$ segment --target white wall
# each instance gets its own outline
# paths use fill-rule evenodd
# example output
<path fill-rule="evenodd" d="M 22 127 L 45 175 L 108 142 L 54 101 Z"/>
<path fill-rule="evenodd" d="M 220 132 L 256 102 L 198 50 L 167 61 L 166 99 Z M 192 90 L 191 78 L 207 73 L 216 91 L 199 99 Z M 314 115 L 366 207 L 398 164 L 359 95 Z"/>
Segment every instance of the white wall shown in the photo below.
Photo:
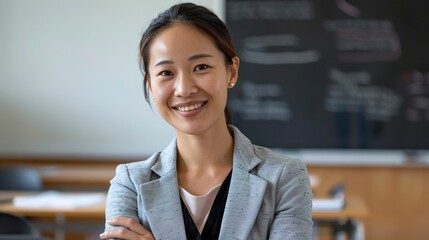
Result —
<path fill-rule="evenodd" d="M 149 155 L 164 148 L 174 135 L 173 129 L 165 123 L 153 107 L 153 112 L 144 100 L 142 88 L 142 78 L 138 65 L 138 45 L 141 34 L 151 19 L 159 13 L 178 1 L 159 0 L 155 1 L 133 0 L 122 1 L 118 0 L 37 0 L 0 0 L 0 155 L 59 155 L 136 157 Z M 195 1 L 212 9 L 223 17 L 223 1 L 215 0 Z"/>

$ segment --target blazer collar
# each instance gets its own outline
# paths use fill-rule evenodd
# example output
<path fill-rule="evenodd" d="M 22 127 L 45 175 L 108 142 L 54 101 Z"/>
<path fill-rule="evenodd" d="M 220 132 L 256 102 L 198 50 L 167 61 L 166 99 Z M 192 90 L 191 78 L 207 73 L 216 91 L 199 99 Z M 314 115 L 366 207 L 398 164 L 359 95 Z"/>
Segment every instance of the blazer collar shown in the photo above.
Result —
<path fill-rule="evenodd" d="M 234 143 L 233 164 L 234 168 L 239 168 L 247 172 L 251 171 L 254 168 L 262 161 L 254 154 L 254 147 L 250 140 L 235 127 L 229 124 L 229 129 L 233 132 L 234 136 Z"/>
<path fill-rule="evenodd" d="M 233 236 L 243 239 L 249 234 L 255 221 L 262 203 L 267 183 L 264 179 L 250 173 L 261 161 L 254 153 L 254 147 L 248 138 L 247 138 L 236 128 L 232 126 L 228 126 L 234 135 L 233 172 L 231 180 L 227 203 L 225 209 L 220 237 L 222 239 Z M 152 167 L 152 171 L 161 177 L 141 185 L 140 188 L 143 198 L 142 198 L 144 209 L 148 219 L 151 224 L 151 230 L 159 235 L 154 237 L 161 239 L 176 239 L 185 238 L 186 236 L 181 208 L 176 168 L 177 150 L 176 138 L 161 152 L 157 161 Z"/>
<path fill-rule="evenodd" d="M 231 125 L 228 125 L 229 130 L 233 133 L 234 137 L 234 143 L 233 164 L 234 168 L 239 168 L 249 172 L 258 165 L 261 161 L 254 153 L 252 144 L 248 138 L 243 134 L 235 127 Z M 177 143 L 175 137 L 166 148 L 161 152 L 157 161 L 152 168 L 152 170 L 161 177 L 170 172 L 171 171 L 176 170 L 177 150 Z"/>
<path fill-rule="evenodd" d="M 177 145 L 176 138 L 174 138 L 166 148 L 161 152 L 157 161 L 152 167 L 151 170 L 155 173 L 161 177 L 162 177 L 168 173 L 176 170 L 177 150 Z"/>

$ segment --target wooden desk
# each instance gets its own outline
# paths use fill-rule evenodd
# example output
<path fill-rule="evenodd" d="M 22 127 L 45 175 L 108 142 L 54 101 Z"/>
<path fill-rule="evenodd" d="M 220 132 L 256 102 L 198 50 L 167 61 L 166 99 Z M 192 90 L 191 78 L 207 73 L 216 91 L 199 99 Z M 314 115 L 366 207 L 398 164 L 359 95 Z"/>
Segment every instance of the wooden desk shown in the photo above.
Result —
<path fill-rule="evenodd" d="M 330 225 L 334 229 L 333 234 L 336 240 L 338 233 L 343 232 L 347 235 L 347 239 L 365 239 L 365 230 L 363 220 L 368 217 L 369 213 L 368 209 L 365 203 L 359 198 L 350 198 L 350 197 L 346 199 L 344 208 L 338 211 L 314 211 L 312 213 L 315 229 L 320 225 Z"/>
<path fill-rule="evenodd" d="M 0 211 L 6 212 L 32 218 L 36 217 L 51 217 L 56 219 L 56 225 L 60 227 L 65 225 L 67 218 L 89 219 L 98 221 L 100 224 L 104 224 L 105 216 L 105 202 L 88 207 L 83 207 L 75 209 L 54 209 L 48 208 L 44 209 L 36 208 L 18 208 L 14 206 L 12 202 L 4 202 L 0 204 Z M 312 213 L 314 221 L 329 221 L 340 222 L 350 224 L 354 224 L 352 226 L 351 232 L 357 232 L 357 228 L 362 228 L 363 226 L 361 220 L 367 217 L 369 213 L 363 201 L 358 198 L 350 198 L 346 200 L 346 204 L 344 209 L 337 211 L 315 211 Z M 5 191 L 0 191 L 1 198 L 12 198 L 13 196 L 34 194 L 36 193 Z M 55 239 L 62 239 L 60 236 Z"/>
<path fill-rule="evenodd" d="M 87 207 L 82 207 L 74 209 L 65 209 L 43 208 L 27 208 L 15 207 L 11 201 L 6 201 L 8 202 L 0 203 L 0 211 L 10 213 L 27 217 L 54 217 L 61 216 L 65 218 L 93 219 L 98 219 L 104 222 L 105 212 L 105 202 Z M 26 192 L 4 191 L 0 191 L 1 199 L 11 199 L 15 196 L 22 196 L 26 195 L 37 194 L 37 193 Z"/>
<path fill-rule="evenodd" d="M 350 219 L 361 219 L 359 220 L 366 218 L 369 214 L 369 212 L 366 206 L 362 200 L 358 198 L 350 198 L 346 199 L 346 201 L 345 208 L 339 211 L 315 211 L 312 213 L 313 217 L 313 219 L 334 220 L 343 219 L 345 220 Z"/>
<path fill-rule="evenodd" d="M 68 167 L 60 166 L 46 166 L 39 168 L 41 175 L 44 188 L 52 188 L 58 187 L 71 186 L 75 188 L 86 187 L 97 187 L 108 188 L 111 180 L 115 174 L 115 167 L 111 166 L 86 166 L 80 167 L 66 166 Z"/>
<path fill-rule="evenodd" d="M 54 232 L 55 240 L 62 240 L 66 239 L 66 233 L 70 230 L 84 233 L 84 229 L 89 230 L 97 229 L 101 233 L 103 230 L 105 215 L 105 202 L 104 202 L 87 207 L 83 207 L 72 209 L 37 208 L 27 208 L 15 207 L 12 201 L 13 197 L 36 194 L 39 192 L 27 192 L 5 191 L 0 191 L 0 212 L 5 212 L 29 218 L 33 221 L 36 226 L 44 226 L 45 230 L 50 232 Z M 49 224 L 45 224 L 47 220 Z"/>
<path fill-rule="evenodd" d="M 36 208 L 18 208 L 14 206 L 12 202 L 7 202 L 3 203 L 0 203 L 0 211 L 12 213 L 29 217 L 52 217 L 56 215 L 62 215 L 66 217 L 95 218 L 104 219 L 105 215 L 105 203 L 102 203 L 88 207 L 84 207 L 73 209 L 62 209 L 42 208 L 44 209 Z M 312 215 L 314 219 L 333 220 L 362 219 L 368 217 L 368 210 L 363 202 L 357 198 L 350 198 L 346 200 L 346 204 L 344 209 L 337 211 L 313 211 Z M 37 193 L 26 192 L 6 191 L 0 191 L 1 198 L 8 198 L 12 199 L 15 196 L 20 196 L 33 194 Z"/>

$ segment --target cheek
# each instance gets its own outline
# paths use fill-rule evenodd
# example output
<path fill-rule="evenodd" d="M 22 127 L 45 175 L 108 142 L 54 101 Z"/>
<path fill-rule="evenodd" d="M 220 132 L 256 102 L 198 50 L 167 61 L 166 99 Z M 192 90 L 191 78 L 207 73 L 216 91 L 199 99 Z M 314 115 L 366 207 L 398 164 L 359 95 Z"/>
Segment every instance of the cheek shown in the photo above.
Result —
<path fill-rule="evenodd" d="M 228 85 L 228 77 L 226 74 L 222 73 L 217 73 L 210 76 L 206 79 L 205 78 L 204 82 L 208 88 L 214 90 L 212 91 L 221 92 L 227 91 Z"/>
<path fill-rule="evenodd" d="M 227 95 L 228 91 L 227 84 L 223 81 L 218 81 L 217 83 L 213 84 L 211 84 L 208 88 L 211 93 L 211 95 L 218 99 L 216 100 L 219 101 L 220 101 L 222 105 L 226 103 L 227 99 Z"/>
<path fill-rule="evenodd" d="M 158 85 L 154 84 L 153 86 L 152 84 L 152 94 L 155 99 L 156 103 L 165 103 L 167 100 L 168 102 L 168 96 L 170 95 L 170 91 L 168 87 L 164 86 L 162 87 Z"/>
<path fill-rule="evenodd" d="M 216 79 L 221 79 L 217 81 L 212 82 L 214 83 L 213 84 L 212 89 L 213 89 L 221 95 L 226 95 L 228 90 L 228 81 L 226 76 L 223 75 L 219 77 Z"/>

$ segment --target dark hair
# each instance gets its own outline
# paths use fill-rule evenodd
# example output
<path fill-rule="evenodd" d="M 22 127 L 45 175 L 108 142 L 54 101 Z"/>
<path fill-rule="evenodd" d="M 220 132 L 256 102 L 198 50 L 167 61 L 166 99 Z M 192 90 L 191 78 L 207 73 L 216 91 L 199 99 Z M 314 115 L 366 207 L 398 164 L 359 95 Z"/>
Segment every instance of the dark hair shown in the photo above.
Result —
<path fill-rule="evenodd" d="M 151 41 L 159 32 L 175 23 L 183 23 L 191 25 L 201 30 L 211 37 L 219 50 L 224 54 L 225 60 L 225 64 L 228 66 L 232 64 L 232 58 L 236 56 L 236 54 L 229 31 L 224 22 L 218 18 L 218 16 L 210 10 L 202 6 L 191 3 L 181 3 L 173 6 L 160 14 L 154 19 L 152 21 L 149 26 L 143 34 L 140 43 L 140 68 L 143 75 L 143 80 L 144 94 L 146 101 L 150 104 L 148 89 L 149 72 L 148 69 L 149 56 Z M 225 110 L 226 123 L 231 123 L 231 115 L 226 105 Z"/>

